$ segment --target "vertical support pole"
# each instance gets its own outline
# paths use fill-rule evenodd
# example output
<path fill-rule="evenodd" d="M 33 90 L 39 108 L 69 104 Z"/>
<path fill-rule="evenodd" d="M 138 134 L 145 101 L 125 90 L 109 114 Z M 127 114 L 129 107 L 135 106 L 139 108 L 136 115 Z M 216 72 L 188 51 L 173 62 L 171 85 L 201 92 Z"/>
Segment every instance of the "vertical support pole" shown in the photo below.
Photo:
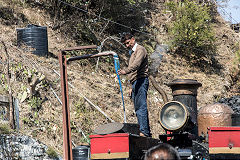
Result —
<path fill-rule="evenodd" d="M 61 78 L 61 86 L 62 100 L 63 118 L 63 140 L 64 160 L 71 160 L 73 159 L 72 154 L 71 134 L 70 121 L 70 115 L 69 102 L 68 91 L 67 72 L 67 61 L 66 56 L 64 52 L 61 52 L 59 55 L 60 72 Z"/>

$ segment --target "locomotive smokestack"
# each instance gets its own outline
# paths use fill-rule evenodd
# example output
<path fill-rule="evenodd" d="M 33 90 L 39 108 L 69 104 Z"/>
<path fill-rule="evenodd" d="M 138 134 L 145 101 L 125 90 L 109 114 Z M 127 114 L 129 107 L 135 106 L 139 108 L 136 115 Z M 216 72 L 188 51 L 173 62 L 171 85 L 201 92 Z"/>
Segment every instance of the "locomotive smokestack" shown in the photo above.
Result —
<path fill-rule="evenodd" d="M 189 131 L 192 133 L 196 135 L 198 135 L 198 131 L 197 116 L 197 89 L 203 85 L 196 80 L 188 79 L 176 79 L 171 82 L 172 83 L 166 84 L 172 89 L 173 101 L 177 101 L 180 102 L 185 105 L 188 109 L 190 116 L 191 121 L 194 125 L 193 129 Z"/>

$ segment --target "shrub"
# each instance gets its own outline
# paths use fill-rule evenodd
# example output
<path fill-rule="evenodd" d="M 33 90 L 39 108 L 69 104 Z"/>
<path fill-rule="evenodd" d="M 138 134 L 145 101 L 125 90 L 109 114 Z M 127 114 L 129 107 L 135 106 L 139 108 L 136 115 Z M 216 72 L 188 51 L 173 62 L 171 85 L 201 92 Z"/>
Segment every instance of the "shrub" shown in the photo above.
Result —
<path fill-rule="evenodd" d="M 172 47 L 176 49 L 176 53 L 180 54 L 185 57 L 189 60 L 200 60 L 210 56 L 208 55 L 214 53 L 215 49 L 214 44 L 215 40 L 214 33 L 211 26 L 211 17 L 209 7 L 203 4 L 199 4 L 195 1 L 183 0 L 185 1 L 177 3 L 173 2 L 169 2 L 167 5 L 170 10 L 173 14 L 175 19 L 173 23 L 169 25 L 170 34 L 172 38 Z"/>
<path fill-rule="evenodd" d="M 58 156 L 58 155 L 55 150 L 51 147 L 49 147 L 46 152 L 50 158 L 57 158 Z"/>
<path fill-rule="evenodd" d="M 11 134 L 9 133 L 13 132 L 10 127 L 9 125 L 5 124 L 0 124 L 0 134 Z"/>

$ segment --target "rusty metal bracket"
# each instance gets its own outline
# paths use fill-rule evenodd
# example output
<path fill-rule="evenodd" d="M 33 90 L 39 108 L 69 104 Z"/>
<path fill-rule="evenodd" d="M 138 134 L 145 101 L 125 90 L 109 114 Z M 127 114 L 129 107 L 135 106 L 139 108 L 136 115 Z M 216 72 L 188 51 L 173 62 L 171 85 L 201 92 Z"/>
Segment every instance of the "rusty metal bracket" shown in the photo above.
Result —
<path fill-rule="evenodd" d="M 99 53 L 97 54 L 93 54 L 78 56 L 74 57 L 66 58 L 66 52 L 69 51 L 73 51 L 85 49 L 97 49 L 97 46 L 95 45 L 92 45 L 88 46 L 84 46 L 69 48 L 65 49 L 61 51 L 58 57 L 59 59 L 60 68 L 61 84 L 62 103 L 63 115 L 63 146 L 64 160 L 71 160 L 73 159 L 72 150 L 71 137 L 70 118 L 69 99 L 68 90 L 67 71 L 67 64 L 71 61 L 79 60 L 82 59 L 98 57 L 102 56 L 115 55 L 116 53 L 112 51 L 108 51 Z"/>
<path fill-rule="evenodd" d="M 59 55 L 60 70 L 61 78 L 61 86 L 62 100 L 63 118 L 63 147 L 64 159 L 68 160 L 72 160 L 73 159 L 72 154 L 71 135 L 70 120 L 69 102 L 68 91 L 67 75 L 67 71 L 66 54 L 65 56 L 63 51 Z"/>
<path fill-rule="evenodd" d="M 70 118 L 69 100 L 68 91 L 67 70 L 67 64 L 66 51 L 71 51 L 75 50 L 88 49 L 97 48 L 96 44 L 91 46 L 83 46 L 71 48 L 66 49 L 61 51 L 58 57 L 59 59 L 60 68 L 61 82 L 61 88 L 62 100 L 63 118 L 63 146 L 64 160 L 71 160 L 73 159 L 72 150 L 71 137 Z"/>

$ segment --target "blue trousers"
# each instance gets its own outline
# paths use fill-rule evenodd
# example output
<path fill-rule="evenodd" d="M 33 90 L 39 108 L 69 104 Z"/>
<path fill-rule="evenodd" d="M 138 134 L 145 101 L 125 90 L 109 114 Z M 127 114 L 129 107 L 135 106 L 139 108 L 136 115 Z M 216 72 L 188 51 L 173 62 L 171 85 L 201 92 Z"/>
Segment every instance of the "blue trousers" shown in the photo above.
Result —
<path fill-rule="evenodd" d="M 147 93 L 149 85 L 149 81 L 147 77 L 143 78 L 140 78 L 133 82 L 132 85 L 132 97 L 134 104 L 134 106 L 136 114 L 138 121 L 138 123 L 140 127 L 140 132 L 144 134 L 145 136 L 150 137 L 151 137 L 150 129 L 149 124 L 148 112 L 147 105 Z"/>

